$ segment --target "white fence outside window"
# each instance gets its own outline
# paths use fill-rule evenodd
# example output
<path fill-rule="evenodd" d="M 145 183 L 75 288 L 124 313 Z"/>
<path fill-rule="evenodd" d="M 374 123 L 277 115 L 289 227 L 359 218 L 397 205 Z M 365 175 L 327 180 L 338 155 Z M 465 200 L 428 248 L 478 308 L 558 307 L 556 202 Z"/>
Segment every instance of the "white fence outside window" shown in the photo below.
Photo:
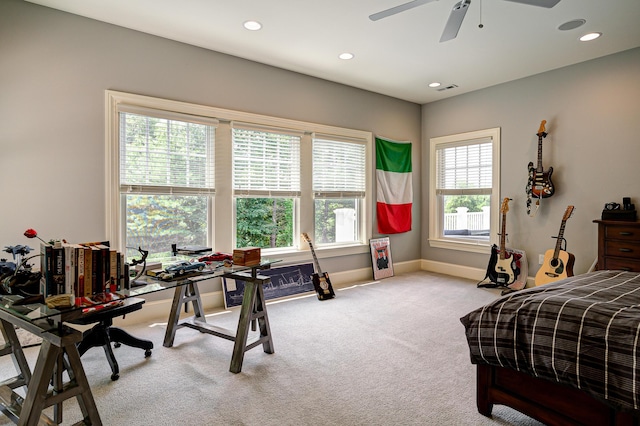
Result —
<path fill-rule="evenodd" d="M 462 230 L 467 229 L 471 231 L 488 230 L 490 229 L 490 206 L 486 206 L 482 208 L 483 212 L 468 212 L 468 208 L 464 207 L 460 207 L 456 208 L 457 213 L 447 213 L 444 215 L 445 219 L 444 230 Z"/>

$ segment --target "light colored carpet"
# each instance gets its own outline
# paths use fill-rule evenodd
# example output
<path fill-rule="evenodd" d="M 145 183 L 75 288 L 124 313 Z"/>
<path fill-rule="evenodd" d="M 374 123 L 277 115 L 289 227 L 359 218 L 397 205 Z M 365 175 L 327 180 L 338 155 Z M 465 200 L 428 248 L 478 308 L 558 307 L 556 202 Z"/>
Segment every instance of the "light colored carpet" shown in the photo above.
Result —
<path fill-rule="evenodd" d="M 509 408 L 496 405 L 492 419 L 479 415 L 475 405 L 475 367 L 470 362 L 463 327 L 459 320 L 464 314 L 496 298 L 496 290 L 476 289 L 475 282 L 427 272 L 415 272 L 386 279 L 376 283 L 340 289 L 335 299 L 319 302 L 314 295 L 268 305 L 275 354 L 265 354 L 260 346 L 246 353 L 242 372 L 234 375 L 228 371 L 233 343 L 186 328 L 178 330 L 173 348 L 163 348 L 165 324 L 144 324 L 126 329 L 134 335 L 152 340 L 155 346 L 152 356 L 145 359 L 142 350 L 123 346 L 115 350 L 121 372 L 119 381 L 111 381 L 109 368 L 101 348 L 92 348 L 82 358 L 102 420 L 105 425 L 410 425 L 541 425 L 535 421 Z M 235 330 L 238 309 L 211 316 L 208 321 Z M 65 402 L 64 425 L 80 420 L 77 402 Z M 9 356 L 0 359 L 1 381 L 15 372 Z M 31 366 L 35 362 L 37 347 L 25 350 Z M 9 424 L 8 420 L 0 415 L 0 425 Z"/>

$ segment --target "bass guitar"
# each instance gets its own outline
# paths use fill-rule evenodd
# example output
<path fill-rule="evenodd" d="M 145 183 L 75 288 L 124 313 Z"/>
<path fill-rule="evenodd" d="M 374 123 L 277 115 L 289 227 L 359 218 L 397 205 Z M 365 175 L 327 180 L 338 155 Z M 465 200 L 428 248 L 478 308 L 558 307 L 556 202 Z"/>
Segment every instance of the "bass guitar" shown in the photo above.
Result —
<path fill-rule="evenodd" d="M 574 255 L 561 249 L 566 222 L 573 212 L 575 206 L 569 205 L 563 216 L 559 232 L 557 238 L 555 249 L 546 251 L 543 263 L 537 273 L 535 279 L 535 285 L 538 286 L 542 285 L 565 278 L 573 276 L 573 267 L 575 260 Z"/>
<path fill-rule="evenodd" d="M 302 233 L 303 237 L 308 244 L 310 248 L 313 258 L 316 272 L 312 276 L 312 281 L 319 300 L 326 300 L 335 297 L 335 293 L 331 284 L 328 273 L 322 271 L 311 240 L 307 233 Z"/>
<path fill-rule="evenodd" d="M 492 254 L 487 272 L 488 277 L 491 282 L 503 286 L 507 286 L 513 283 L 516 279 L 520 271 L 518 264 L 519 256 L 512 252 L 506 249 L 506 219 L 509 208 L 508 204 L 510 200 L 508 197 L 505 197 L 501 206 L 502 224 L 499 251 L 495 245 L 492 248 Z"/>
<path fill-rule="evenodd" d="M 545 128 L 546 120 L 542 120 L 537 134 L 538 138 L 538 146 L 537 165 L 534 169 L 532 161 L 528 166 L 529 170 L 530 188 L 530 193 L 532 197 L 539 198 L 547 198 L 554 195 L 555 189 L 551 177 L 553 171 L 553 167 L 550 167 L 545 171 L 542 164 L 542 141 L 547 135 Z"/>

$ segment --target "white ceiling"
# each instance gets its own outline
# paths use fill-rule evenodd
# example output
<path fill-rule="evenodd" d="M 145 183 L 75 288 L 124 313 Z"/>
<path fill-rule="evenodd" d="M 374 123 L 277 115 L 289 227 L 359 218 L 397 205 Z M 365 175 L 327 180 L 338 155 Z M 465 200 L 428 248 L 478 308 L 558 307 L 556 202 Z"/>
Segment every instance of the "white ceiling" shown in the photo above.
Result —
<path fill-rule="evenodd" d="M 409 0 L 48 0 L 26 0 L 34 3 L 262 63 L 422 104 L 640 46 L 640 0 L 563 0 L 551 9 L 498 0 L 472 0 L 457 38 L 443 43 L 439 39 L 450 12 L 457 0 L 438 0 L 375 22 L 368 19 L 369 15 L 403 3 Z M 558 31 L 558 25 L 579 18 L 587 20 L 582 27 L 567 31 Z M 603 32 L 603 37 L 587 43 L 577 41 L 580 35 L 592 31 Z M 258 20 L 264 25 L 261 31 L 246 31 L 241 24 L 248 20 Z M 444 86 L 455 84 L 458 88 L 441 92 L 427 86 L 431 81 L 440 81 Z M 338 54 L 351 51 L 356 57 L 348 61 L 338 59 Z M 478 28 L 481 17 L 484 28 Z"/>

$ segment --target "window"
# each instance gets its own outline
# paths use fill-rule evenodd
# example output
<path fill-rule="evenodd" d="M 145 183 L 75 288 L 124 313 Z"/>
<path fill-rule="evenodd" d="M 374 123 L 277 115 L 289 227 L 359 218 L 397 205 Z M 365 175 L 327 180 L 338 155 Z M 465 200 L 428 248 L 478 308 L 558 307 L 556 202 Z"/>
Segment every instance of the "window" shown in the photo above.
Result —
<path fill-rule="evenodd" d="M 227 253 L 238 247 L 259 246 L 267 256 L 276 253 L 279 258 L 293 261 L 308 260 L 308 247 L 300 238 L 302 232 L 318 236 L 319 257 L 367 253 L 372 220 L 371 193 L 371 133 L 359 131 L 112 91 L 106 91 L 107 114 L 106 205 L 107 236 L 113 246 L 127 253 L 128 259 L 138 256 L 137 247 L 150 251 L 150 257 L 162 257 L 170 253 L 172 245 L 202 245 Z"/>
<path fill-rule="evenodd" d="M 315 239 L 317 245 L 353 243 L 361 240 L 362 231 L 357 225 L 363 223 L 362 216 L 364 209 L 363 203 L 366 193 L 366 147 L 362 142 L 342 140 L 332 136 L 315 135 L 313 141 L 313 171 L 314 219 Z"/>
<path fill-rule="evenodd" d="M 179 241 L 187 245 L 206 245 L 210 234 L 208 219 L 211 206 L 211 198 L 214 194 L 213 159 L 215 128 L 211 123 L 205 123 L 188 116 L 165 115 L 158 111 L 149 111 L 122 107 L 119 113 L 120 203 L 123 213 L 122 239 L 126 248 L 135 252 L 139 246 L 152 253 L 151 258 L 168 256 L 172 243 Z"/>
<path fill-rule="evenodd" d="M 498 223 L 500 168 L 499 160 L 500 144 L 500 128 L 484 130 L 430 139 L 430 215 L 429 238 L 430 246 L 480 252 L 486 252 L 487 247 L 497 241 Z"/>
<path fill-rule="evenodd" d="M 295 223 L 296 205 L 300 196 L 300 135 L 288 134 L 281 130 L 262 130 L 245 125 L 233 126 L 233 186 L 235 201 L 236 247 L 282 248 L 294 246 L 294 235 L 297 235 Z"/>

